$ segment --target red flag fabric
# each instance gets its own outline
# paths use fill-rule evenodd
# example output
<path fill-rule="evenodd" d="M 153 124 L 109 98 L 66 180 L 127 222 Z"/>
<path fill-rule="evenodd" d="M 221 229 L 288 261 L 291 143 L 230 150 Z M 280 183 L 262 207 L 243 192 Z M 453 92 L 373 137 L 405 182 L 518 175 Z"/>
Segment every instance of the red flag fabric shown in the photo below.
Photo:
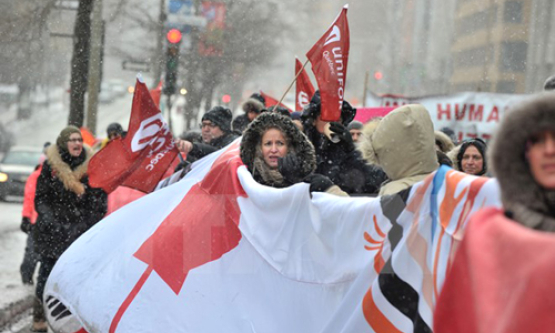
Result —
<path fill-rule="evenodd" d="M 296 84 L 295 107 L 295 111 L 302 111 L 305 106 L 309 104 L 311 98 L 314 94 L 315 90 L 313 86 L 307 73 L 303 67 L 303 65 L 297 57 L 295 60 L 295 75 L 302 71 L 297 77 Z"/>
<path fill-rule="evenodd" d="M 159 109 L 160 105 L 160 102 L 162 90 L 162 81 L 160 81 L 156 88 L 150 90 L 150 93 L 153 100 L 155 104 Z"/>
<path fill-rule="evenodd" d="M 84 143 L 91 147 L 95 144 L 97 140 L 91 132 L 85 127 L 81 127 L 80 130 L 82 138 Z"/>
<path fill-rule="evenodd" d="M 437 333 L 477 333 L 496 332 L 500 333 L 521 332 L 547 333 L 555 331 L 555 316 L 551 313 L 555 302 L 555 290 L 552 285 L 555 277 L 555 234 L 531 230 L 508 219 L 500 209 L 488 208 L 480 211 L 471 218 L 444 285 L 436 306 L 433 331 Z"/>
<path fill-rule="evenodd" d="M 101 188 L 109 194 L 120 185 L 126 186 L 147 193 L 152 192 L 158 183 L 176 158 L 178 151 L 174 143 L 173 137 L 159 110 L 156 106 L 145 84 L 137 80 L 134 93 L 131 115 L 127 136 L 123 139 L 116 139 L 112 141 L 92 158 L 89 165 L 89 177 L 91 186 Z"/>
<path fill-rule="evenodd" d="M 273 97 L 261 91 L 260 90 L 260 94 L 264 97 L 265 101 L 265 107 L 268 108 L 268 107 L 278 105 L 279 101 Z M 280 106 L 286 108 L 291 114 L 292 110 L 291 109 L 282 103 L 280 103 Z"/>
<path fill-rule="evenodd" d="M 306 55 L 312 64 L 312 69 L 317 81 L 321 96 L 321 119 L 324 121 L 337 121 L 340 119 L 342 104 L 344 97 L 348 60 L 350 45 L 350 37 L 348 23 L 346 14 L 349 6 L 345 6 L 330 28 L 328 30 L 308 52 Z"/>

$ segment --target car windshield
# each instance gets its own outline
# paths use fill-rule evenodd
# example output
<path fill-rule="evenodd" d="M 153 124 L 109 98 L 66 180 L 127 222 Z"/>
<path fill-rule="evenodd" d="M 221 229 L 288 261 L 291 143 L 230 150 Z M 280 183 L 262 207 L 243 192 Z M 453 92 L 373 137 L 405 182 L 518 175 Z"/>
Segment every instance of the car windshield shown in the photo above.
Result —
<path fill-rule="evenodd" d="M 2 161 L 3 164 L 8 164 L 23 165 L 34 166 L 38 164 L 41 152 L 23 151 L 11 151 L 7 153 Z"/>

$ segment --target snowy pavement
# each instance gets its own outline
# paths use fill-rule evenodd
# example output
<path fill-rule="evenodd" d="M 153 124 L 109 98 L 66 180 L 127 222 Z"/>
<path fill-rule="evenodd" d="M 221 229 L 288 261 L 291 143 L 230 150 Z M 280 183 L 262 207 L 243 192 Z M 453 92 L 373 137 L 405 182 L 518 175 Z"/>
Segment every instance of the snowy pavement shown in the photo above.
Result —
<path fill-rule="evenodd" d="M 13 310 L 17 312 L 22 310 L 22 303 L 26 303 L 28 307 L 34 291 L 33 286 L 24 286 L 22 283 L 19 268 L 22 261 L 25 245 L 27 235 L 20 230 L 21 215 L 22 205 L 20 201 L 12 202 L 0 202 L 0 305 L 0 324 L 10 316 L 9 310 Z"/>

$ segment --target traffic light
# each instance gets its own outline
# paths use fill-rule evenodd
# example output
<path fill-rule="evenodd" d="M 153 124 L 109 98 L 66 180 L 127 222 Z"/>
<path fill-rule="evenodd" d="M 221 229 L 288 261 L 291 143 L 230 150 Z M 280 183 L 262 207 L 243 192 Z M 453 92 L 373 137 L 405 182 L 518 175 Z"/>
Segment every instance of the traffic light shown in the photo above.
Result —
<path fill-rule="evenodd" d="M 168 43 L 166 53 L 166 72 L 164 85 L 163 90 L 164 95 L 172 95 L 176 93 L 177 89 L 178 63 L 179 65 L 179 43 L 181 40 L 181 32 L 176 29 L 171 29 L 167 34 L 167 39 Z"/>
<path fill-rule="evenodd" d="M 374 74 L 374 76 L 375 80 L 379 81 L 380 80 L 384 77 L 383 76 L 382 72 L 378 71 L 377 70 Z"/>

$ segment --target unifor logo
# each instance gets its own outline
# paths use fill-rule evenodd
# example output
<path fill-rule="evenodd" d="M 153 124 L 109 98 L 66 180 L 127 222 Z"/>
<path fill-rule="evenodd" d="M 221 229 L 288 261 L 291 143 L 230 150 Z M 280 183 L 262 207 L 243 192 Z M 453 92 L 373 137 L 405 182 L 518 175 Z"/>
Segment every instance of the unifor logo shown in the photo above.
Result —
<path fill-rule="evenodd" d="M 336 26 L 338 25 L 334 25 L 331 32 L 326 39 L 324 46 L 325 46 L 333 42 L 337 42 L 341 40 L 341 36 L 340 29 Z"/>
<path fill-rule="evenodd" d="M 298 95 L 298 102 L 300 106 L 304 108 L 305 106 L 309 104 L 309 97 L 307 93 L 303 91 L 300 91 Z"/>
<path fill-rule="evenodd" d="M 163 116 L 159 113 L 142 121 L 138 129 L 134 135 L 131 144 L 131 148 L 134 153 L 143 149 L 149 145 L 156 146 L 152 149 L 155 152 L 161 149 L 165 143 L 166 139 L 165 137 L 157 137 L 157 134 L 163 130 L 164 134 L 168 132 L 168 126 L 162 117 Z"/>

